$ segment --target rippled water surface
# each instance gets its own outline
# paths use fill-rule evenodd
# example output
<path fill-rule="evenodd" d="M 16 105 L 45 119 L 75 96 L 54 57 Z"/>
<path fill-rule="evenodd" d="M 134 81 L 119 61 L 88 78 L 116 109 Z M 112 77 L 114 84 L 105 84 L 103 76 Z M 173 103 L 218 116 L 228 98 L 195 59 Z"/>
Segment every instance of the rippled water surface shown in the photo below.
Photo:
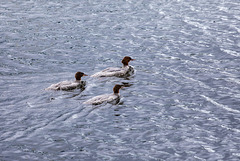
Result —
<path fill-rule="evenodd" d="M 116 1 L 108 0 L 26 0 L 22 1 L 12 0 L 1 0 L 0 7 L 0 157 L 2 161 L 19 160 L 124 160 L 240 160 L 240 21 L 240 0 L 120 0 Z M 80 71 L 90 75 L 108 67 L 121 66 L 121 59 L 128 55 L 137 60 L 130 63 L 135 69 L 135 75 L 128 78 L 99 78 L 84 77 L 87 83 L 85 90 L 59 91 L 45 91 L 44 89 L 54 83 L 61 81 L 74 79 L 75 72 Z M 111 93 L 114 85 L 122 83 L 128 86 L 120 91 L 121 95 L 120 103 L 116 105 L 107 104 L 98 106 L 86 106 L 81 103 L 96 95 Z"/>

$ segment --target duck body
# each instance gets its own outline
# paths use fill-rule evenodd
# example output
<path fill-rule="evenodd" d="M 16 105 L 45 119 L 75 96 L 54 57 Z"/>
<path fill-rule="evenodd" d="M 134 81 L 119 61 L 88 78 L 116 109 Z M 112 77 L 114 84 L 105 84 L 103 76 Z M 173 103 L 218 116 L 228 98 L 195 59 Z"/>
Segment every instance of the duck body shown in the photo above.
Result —
<path fill-rule="evenodd" d="M 119 68 L 115 67 L 110 67 L 103 70 L 92 75 L 91 77 L 114 77 L 112 76 L 119 77 L 124 77 L 132 75 L 134 72 L 134 68 L 132 66 L 128 65 L 129 62 L 135 60 L 130 57 L 126 56 L 127 57 L 124 57 L 122 61 L 123 67 Z"/>
<path fill-rule="evenodd" d="M 92 77 L 115 77 L 113 76 L 118 77 L 120 77 L 129 76 L 133 74 L 134 72 L 134 68 L 131 66 L 124 66 L 120 68 L 114 67 L 110 67 L 103 70 L 99 72 L 98 72 L 91 76 Z"/>
<path fill-rule="evenodd" d="M 75 75 L 75 79 L 77 80 L 73 81 L 64 81 L 54 84 L 53 84 L 47 88 L 45 89 L 48 90 L 72 90 L 78 88 L 84 88 L 86 84 L 86 81 L 81 81 L 81 77 L 86 76 L 87 76 L 87 75 L 81 72 L 77 72 Z"/>
<path fill-rule="evenodd" d="M 96 96 L 90 99 L 85 102 L 84 103 L 84 104 L 88 104 L 97 105 L 104 103 L 110 103 L 114 104 L 118 103 L 120 99 L 120 95 L 118 94 L 106 94 L 102 95 Z"/>
<path fill-rule="evenodd" d="M 124 86 L 122 85 L 118 85 L 118 84 L 114 86 L 113 91 L 115 93 L 109 94 L 105 94 L 97 96 L 94 97 L 84 102 L 83 104 L 87 104 L 98 105 L 103 103 L 107 103 L 116 104 L 120 101 L 120 97 L 119 90 Z"/>
<path fill-rule="evenodd" d="M 72 90 L 78 88 L 84 88 L 85 84 L 86 86 L 86 81 L 63 81 L 55 84 L 53 84 L 47 88 L 45 89 L 48 90 Z"/>

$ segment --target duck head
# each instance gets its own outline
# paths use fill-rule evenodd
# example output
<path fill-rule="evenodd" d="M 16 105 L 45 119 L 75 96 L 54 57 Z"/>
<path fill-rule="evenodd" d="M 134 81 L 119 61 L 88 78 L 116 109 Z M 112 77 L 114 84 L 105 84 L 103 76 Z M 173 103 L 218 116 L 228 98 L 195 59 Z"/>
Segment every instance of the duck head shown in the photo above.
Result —
<path fill-rule="evenodd" d="M 124 66 L 128 66 L 128 63 L 131 61 L 136 60 L 131 58 L 132 57 L 126 56 L 125 56 L 122 61 L 122 62 Z"/>
<path fill-rule="evenodd" d="M 77 72 L 75 75 L 76 80 L 80 81 L 81 79 L 81 77 L 85 76 L 89 76 L 87 75 L 82 72 Z"/>
<path fill-rule="evenodd" d="M 118 94 L 120 89 L 124 86 L 122 85 L 117 84 L 117 85 L 114 86 L 113 91 L 115 94 Z"/>

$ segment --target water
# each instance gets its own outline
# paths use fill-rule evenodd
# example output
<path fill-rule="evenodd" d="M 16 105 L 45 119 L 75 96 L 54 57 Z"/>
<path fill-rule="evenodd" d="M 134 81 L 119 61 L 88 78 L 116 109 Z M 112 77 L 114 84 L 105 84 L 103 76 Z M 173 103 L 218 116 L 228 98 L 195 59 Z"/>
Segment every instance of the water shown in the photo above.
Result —
<path fill-rule="evenodd" d="M 8 0 L 1 0 L 0 5 L 0 132 L 0 160 L 6 161 L 11 160 L 129 160 L 240 160 L 240 154 L 240 59 L 240 0 L 121 0 L 117 1 L 105 0 L 81 0 L 77 1 L 73 0 L 66 1 L 58 0 L 28 0 L 24 1 Z M 45 91 L 44 89 L 54 83 L 61 81 L 74 79 L 75 72 L 80 71 L 90 75 L 108 67 L 121 66 L 121 59 L 128 55 L 137 60 L 130 64 L 135 67 L 136 72 L 134 76 L 127 79 L 121 78 L 107 78 L 95 79 L 88 77 L 82 78 L 88 82 L 85 90 L 61 91 Z M 114 84 L 124 83 L 128 86 L 121 90 L 121 99 L 119 105 L 86 106 L 81 103 L 92 97 L 100 94 L 111 93 Z"/>

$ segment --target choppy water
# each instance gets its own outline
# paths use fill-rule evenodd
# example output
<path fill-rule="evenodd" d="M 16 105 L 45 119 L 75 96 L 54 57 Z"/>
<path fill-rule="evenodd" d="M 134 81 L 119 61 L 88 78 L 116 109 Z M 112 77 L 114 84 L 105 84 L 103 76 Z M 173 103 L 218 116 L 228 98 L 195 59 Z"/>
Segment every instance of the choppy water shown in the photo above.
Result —
<path fill-rule="evenodd" d="M 132 160 L 240 160 L 240 21 L 240 0 L 121 0 L 117 1 L 107 0 L 50 0 L 28 0 L 24 1 L 10 0 L 1 0 L 0 5 L 0 154 L 0 160 Z M 137 72 L 134 76 L 127 79 L 121 78 L 111 78 L 93 79 L 89 77 L 82 78 L 88 82 L 85 91 L 76 90 L 70 91 L 45 91 L 44 88 L 60 81 L 73 79 L 76 71 L 81 71 L 90 75 L 107 67 L 121 66 L 121 59 L 127 55 L 137 60 L 131 63 Z M 121 102 L 117 105 L 104 105 L 96 107 L 83 106 L 83 102 L 94 96 L 112 92 L 112 87 L 118 83 L 124 83 L 129 86 L 121 90 Z"/>

